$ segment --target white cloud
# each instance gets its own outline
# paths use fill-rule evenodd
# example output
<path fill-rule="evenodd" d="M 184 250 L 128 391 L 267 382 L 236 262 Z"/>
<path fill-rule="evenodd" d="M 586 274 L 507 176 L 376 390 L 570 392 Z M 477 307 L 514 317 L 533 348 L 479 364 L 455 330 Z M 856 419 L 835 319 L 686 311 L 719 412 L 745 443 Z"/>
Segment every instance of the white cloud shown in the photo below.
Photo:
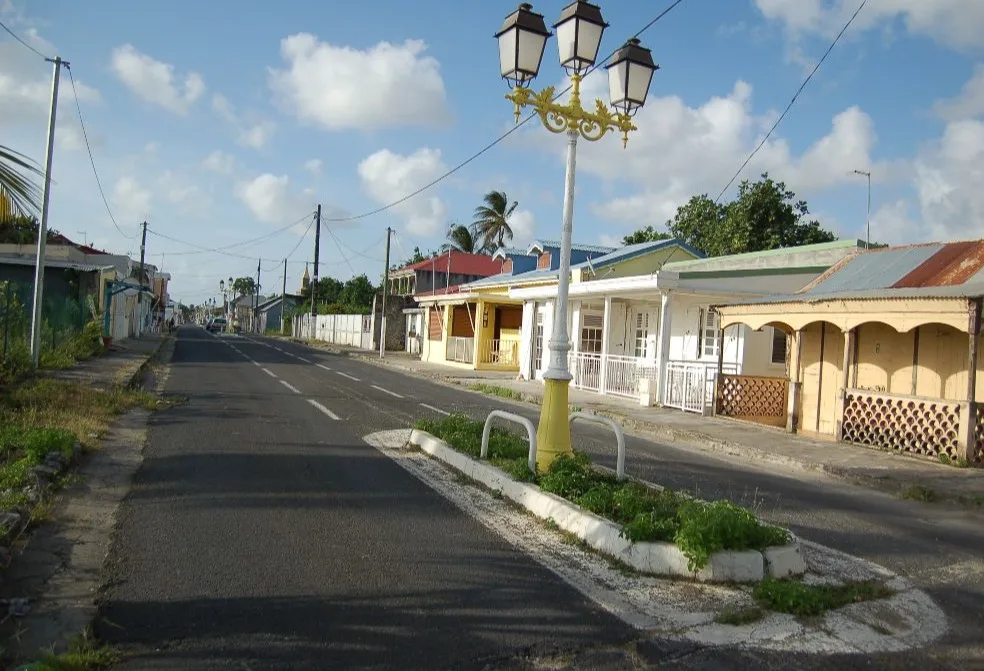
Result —
<path fill-rule="evenodd" d="M 281 40 L 281 54 L 288 67 L 284 70 L 271 69 L 269 75 L 270 88 L 298 118 L 317 124 L 329 130 L 368 129 L 415 125 L 432 126 L 442 125 L 449 120 L 444 84 L 437 59 L 423 55 L 427 45 L 421 40 L 408 40 L 400 44 L 381 42 L 366 51 L 319 41 L 313 34 L 299 33 Z"/>
<path fill-rule="evenodd" d="M 194 215 L 201 216 L 211 208 L 211 200 L 198 185 L 190 181 L 190 178 L 181 173 L 177 173 L 167 169 L 156 179 L 156 190 L 163 198 L 167 202 L 176 206 L 178 211 L 185 215 Z"/>
<path fill-rule="evenodd" d="M 524 209 L 517 209 L 512 214 L 509 220 L 510 226 L 513 233 L 513 244 L 520 246 L 525 246 L 533 242 L 536 236 L 537 222 L 532 212 Z"/>
<path fill-rule="evenodd" d="M 306 210 L 312 209 L 310 199 L 291 190 L 289 178 L 285 175 L 277 176 L 270 173 L 265 173 L 248 182 L 240 184 L 237 190 L 237 195 L 259 221 L 271 224 L 286 224 L 298 218 Z"/>
<path fill-rule="evenodd" d="M 233 171 L 235 164 L 235 158 L 231 155 L 220 150 L 216 150 L 209 154 L 202 162 L 202 167 L 207 170 L 221 174 L 229 174 Z"/>
<path fill-rule="evenodd" d="M 984 63 L 978 63 L 975 68 L 972 77 L 965 83 L 959 95 L 951 99 L 937 101 L 933 106 L 934 113 L 948 121 L 952 121 L 975 117 L 984 114 Z"/>
<path fill-rule="evenodd" d="M 869 3 L 860 13 L 852 26 L 852 31 L 858 32 L 869 29 L 880 29 L 900 18 L 910 33 L 927 36 L 948 47 L 968 49 L 984 46 L 984 32 L 980 28 L 984 23 L 984 2 L 977 0 L 881 0 Z M 782 22 L 793 36 L 810 33 L 831 37 L 837 33 L 858 7 L 858 0 L 755 0 L 756 5 L 766 18 Z"/>
<path fill-rule="evenodd" d="M 173 65 L 156 60 L 149 56 L 138 51 L 131 44 L 126 44 L 113 50 L 111 61 L 112 68 L 117 77 L 138 97 L 150 103 L 158 105 L 176 114 L 186 115 L 191 107 L 205 92 L 205 84 L 203 78 L 197 72 L 190 72 L 181 80 L 176 76 Z"/>
<path fill-rule="evenodd" d="M 129 222 L 146 220 L 150 217 L 151 209 L 151 193 L 134 178 L 130 176 L 125 176 L 120 178 L 115 182 L 111 198 L 117 220 Z"/>
<path fill-rule="evenodd" d="M 380 150 L 363 160 L 358 167 L 358 173 L 367 192 L 380 204 L 388 204 L 405 196 L 435 179 L 448 170 L 442 160 L 440 150 L 422 148 L 408 156 L 394 153 L 387 149 Z M 441 199 L 433 195 L 423 194 L 396 206 L 395 210 L 406 218 L 409 232 L 421 235 L 434 235 L 446 224 L 447 208 Z"/>
<path fill-rule="evenodd" d="M 259 118 L 254 114 L 249 112 L 240 116 L 230 101 L 221 94 L 214 94 L 212 100 L 212 108 L 222 119 L 234 129 L 236 136 L 236 141 L 238 145 L 259 149 L 263 148 L 269 141 L 277 127 L 274 122 Z"/>
<path fill-rule="evenodd" d="M 591 207 L 602 218 L 624 222 L 627 228 L 662 224 L 693 195 L 706 192 L 715 198 L 759 141 L 774 118 L 773 114 L 757 115 L 752 108 L 752 87 L 740 80 L 726 97 L 714 97 L 698 107 L 689 107 L 677 96 L 652 97 L 634 120 L 639 129 L 630 134 L 628 147 L 624 150 L 617 136 L 579 146 L 579 169 L 590 172 L 609 182 L 627 182 L 639 189 L 635 192 Z M 774 134 L 736 180 L 755 179 L 765 171 L 804 198 L 817 191 L 857 182 L 853 169 L 870 169 L 882 182 L 898 178 L 899 166 L 874 162 L 871 157 L 876 138 L 873 122 L 863 110 L 853 106 L 834 116 L 829 132 L 796 157 L 785 140 Z M 602 94 L 600 77 L 586 79 L 587 95 Z M 556 139 L 538 132 L 536 144 Z"/>
<path fill-rule="evenodd" d="M 320 174 L 323 167 L 323 163 L 321 159 L 310 159 L 304 163 L 304 169 L 309 172 L 313 174 Z"/>
<path fill-rule="evenodd" d="M 616 248 L 623 246 L 622 239 L 620 236 L 603 233 L 599 235 L 599 245 Z"/>

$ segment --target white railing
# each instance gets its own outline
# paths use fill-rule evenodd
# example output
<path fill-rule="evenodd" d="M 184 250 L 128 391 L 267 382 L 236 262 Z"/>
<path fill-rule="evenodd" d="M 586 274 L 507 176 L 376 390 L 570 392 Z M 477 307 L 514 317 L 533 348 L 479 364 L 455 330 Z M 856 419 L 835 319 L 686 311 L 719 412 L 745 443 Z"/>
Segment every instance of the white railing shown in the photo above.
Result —
<path fill-rule="evenodd" d="M 636 398 L 639 393 L 639 379 L 648 379 L 655 382 L 658 378 L 658 369 L 656 364 L 641 358 L 619 355 L 607 355 L 605 369 L 604 392 L 614 395 Z"/>
<path fill-rule="evenodd" d="M 488 416 L 484 425 L 480 450 L 480 459 L 487 459 L 490 434 L 492 426 L 492 420 L 498 417 L 522 425 L 527 431 L 529 445 L 528 458 L 528 467 L 532 473 L 536 474 L 536 464 L 537 446 L 536 429 L 531 420 L 513 413 L 499 410 L 493 410 Z"/>
<path fill-rule="evenodd" d="M 449 336 L 447 341 L 446 358 L 448 361 L 465 363 L 470 364 L 474 363 L 474 337 L 469 337 Z"/>
<path fill-rule="evenodd" d="M 690 412 L 703 413 L 713 402 L 718 363 L 672 362 L 667 364 L 663 398 L 663 405 Z M 739 365 L 732 363 L 724 363 L 721 372 L 729 374 L 739 374 Z"/>
<path fill-rule="evenodd" d="M 572 383 L 575 388 L 583 389 L 596 392 L 600 391 L 602 360 L 601 353 L 579 353 L 571 354 L 569 364 L 572 375 Z"/>
<path fill-rule="evenodd" d="M 520 341 L 512 340 L 489 339 L 482 341 L 479 345 L 480 349 L 479 358 L 480 363 L 497 366 L 505 368 L 518 369 L 519 363 L 519 353 Z"/>

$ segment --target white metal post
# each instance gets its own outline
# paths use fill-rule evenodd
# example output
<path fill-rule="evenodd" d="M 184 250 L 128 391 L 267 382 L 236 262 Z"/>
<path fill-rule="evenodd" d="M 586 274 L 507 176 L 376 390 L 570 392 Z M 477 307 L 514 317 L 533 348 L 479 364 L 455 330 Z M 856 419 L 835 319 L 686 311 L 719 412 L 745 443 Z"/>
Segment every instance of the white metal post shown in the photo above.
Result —
<path fill-rule="evenodd" d="M 39 364 L 41 323 L 45 260 L 45 252 L 49 207 L 52 165 L 55 135 L 58 90 L 62 60 L 56 57 L 53 61 L 53 75 L 48 132 L 47 136 L 44 180 L 41 215 L 38 236 L 31 333 L 31 353 L 33 365 L 36 369 Z"/>
<path fill-rule="evenodd" d="M 567 131 L 568 143 L 566 161 L 566 175 L 558 289 L 554 318 L 554 326 L 549 343 L 550 355 L 549 365 L 543 376 L 545 379 L 571 381 L 568 363 L 568 353 L 571 348 L 570 339 L 568 335 L 568 298 L 570 274 L 570 261 L 572 242 L 573 210 L 576 162 L 576 151 L 578 132 L 575 128 Z"/>

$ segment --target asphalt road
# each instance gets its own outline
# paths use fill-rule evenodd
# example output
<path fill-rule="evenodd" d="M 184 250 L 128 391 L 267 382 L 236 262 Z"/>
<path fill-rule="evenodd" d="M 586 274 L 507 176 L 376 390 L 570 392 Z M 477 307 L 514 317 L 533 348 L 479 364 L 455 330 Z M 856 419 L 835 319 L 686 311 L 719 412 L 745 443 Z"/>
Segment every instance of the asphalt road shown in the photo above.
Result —
<path fill-rule="evenodd" d="M 153 416 L 143 465 L 120 515 L 97 632 L 132 655 L 126 669 L 400 668 L 443 669 L 501 668 L 516 656 L 623 642 L 639 636 L 539 565 L 482 527 L 360 439 L 371 432 L 408 426 L 418 418 L 456 410 L 481 418 L 498 406 L 535 418 L 535 409 L 405 375 L 399 371 L 291 343 L 260 338 L 214 337 L 192 326 L 180 330 L 166 390 L 189 401 Z M 984 517 L 908 502 L 818 476 L 794 474 L 630 437 L 626 469 L 632 474 L 676 488 L 692 489 L 704 498 L 726 497 L 755 506 L 763 517 L 789 526 L 800 536 L 882 564 L 921 585 L 948 614 L 952 633 L 929 651 L 877 658 L 807 659 L 742 651 L 692 651 L 681 657 L 669 646 L 655 646 L 653 663 L 660 668 L 893 668 L 984 668 Z M 613 464 L 611 440 L 600 428 L 578 426 L 575 445 Z"/>

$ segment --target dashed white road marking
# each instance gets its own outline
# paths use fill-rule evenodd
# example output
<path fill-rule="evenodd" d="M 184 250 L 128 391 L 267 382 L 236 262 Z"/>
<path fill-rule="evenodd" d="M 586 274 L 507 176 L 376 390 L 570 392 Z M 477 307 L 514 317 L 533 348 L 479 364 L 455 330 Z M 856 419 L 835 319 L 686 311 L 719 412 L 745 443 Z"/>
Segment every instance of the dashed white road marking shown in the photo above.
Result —
<path fill-rule="evenodd" d="M 314 407 L 333 420 L 339 420 L 340 418 L 334 413 L 323 405 L 316 401 L 312 399 L 307 399 L 308 403 Z"/>
<path fill-rule="evenodd" d="M 294 355 L 297 359 L 305 363 L 311 364 L 311 361 L 307 359 L 298 355 Z"/>
<path fill-rule="evenodd" d="M 339 375 L 350 379 L 354 381 L 361 381 L 361 379 L 350 375 L 340 371 L 336 371 Z"/>
<path fill-rule="evenodd" d="M 332 369 L 324 365 L 324 364 L 319 363 L 315 365 L 326 371 L 329 371 L 329 373 Z"/>
<path fill-rule="evenodd" d="M 443 415 L 447 416 L 452 414 L 448 412 L 427 404 L 425 403 L 420 403 L 421 406 L 428 409 Z"/>
<path fill-rule="evenodd" d="M 279 382 L 294 393 L 297 394 L 301 394 L 300 390 L 295 387 L 286 381 L 284 380 L 279 380 Z"/>
<path fill-rule="evenodd" d="M 276 379 L 277 375 L 272 372 L 269 369 L 263 368 L 260 369 L 271 377 Z"/>
<path fill-rule="evenodd" d="M 390 395 L 397 398 L 404 398 L 402 395 L 373 384 L 372 387 L 382 392 Z"/>

